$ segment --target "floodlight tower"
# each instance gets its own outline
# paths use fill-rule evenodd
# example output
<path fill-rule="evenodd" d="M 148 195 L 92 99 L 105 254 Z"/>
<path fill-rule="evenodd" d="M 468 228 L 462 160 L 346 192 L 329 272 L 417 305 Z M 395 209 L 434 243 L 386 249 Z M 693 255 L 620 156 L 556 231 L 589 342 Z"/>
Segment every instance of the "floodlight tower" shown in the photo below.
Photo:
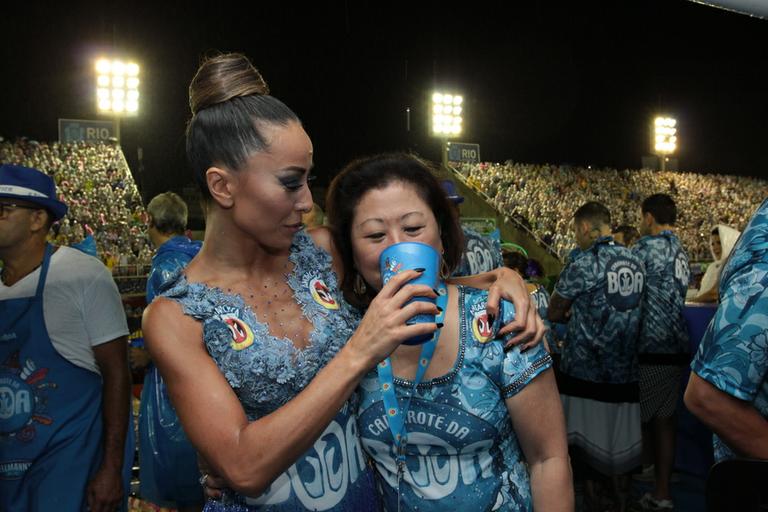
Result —
<path fill-rule="evenodd" d="M 677 136 L 676 119 L 669 117 L 660 116 L 655 118 L 654 123 L 654 148 L 656 153 L 659 157 L 660 163 L 660 170 L 665 172 L 667 156 L 673 153 L 676 149 Z"/>
<path fill-rule="evenodd" d="M 432 134 L 441 139 L 441 149 L 443 166 L 447 168 L 448 156 L 448 138 L 460 135 L 462 131 L 463 115 L 463 95 L 439 92 L 432 93 Z"/>
<path fill-rule="evenodd" d="M 96 90 L 97 108 L 98 113 L 111 116 L 114 122 L 116 138 L 120 141 L 120 118 L 128 116 L 133 117 L 138 114 L 139 106 L 139 67 L 137 63 L 101 58 L 96 63 L 97 86 Z"/>

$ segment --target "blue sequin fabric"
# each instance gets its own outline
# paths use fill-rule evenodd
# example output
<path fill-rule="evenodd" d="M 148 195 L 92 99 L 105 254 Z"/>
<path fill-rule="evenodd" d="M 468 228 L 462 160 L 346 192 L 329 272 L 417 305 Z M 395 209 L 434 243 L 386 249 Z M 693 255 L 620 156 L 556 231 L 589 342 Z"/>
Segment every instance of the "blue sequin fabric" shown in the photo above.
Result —
<path fill-rule="evenodd" d="M 182 272 L 162 287 L 160 295 L 179 302 L 185 313 L 201 322 L 206 349 L 238 397 L 249 419 L 253 421 L 274 411 L 295 397 L 338 352 L 352 334 L 357 324 L 357 318 L 342 298 L 329 254 L 316 246 L 308 234 L 300 231 L 294 238 L 289 258 L 294 267 L 286 279 L 304 315 L 314 326 L 308 347 L 297 349 L 290 339 L 271 336 L 268 325 L 260 322 L 241 296 L 199 283 L 190 283 Z M 260 496 L 251 498 L 227 490 L 222 501 L 206 503 L 206 510 L 226 511 L 353 510 L 376 510 L 378 505 L 370 469 L 361 448 L 355 418 L 356 400 L 354 396 L 344 406 L 312 447 Z"/>

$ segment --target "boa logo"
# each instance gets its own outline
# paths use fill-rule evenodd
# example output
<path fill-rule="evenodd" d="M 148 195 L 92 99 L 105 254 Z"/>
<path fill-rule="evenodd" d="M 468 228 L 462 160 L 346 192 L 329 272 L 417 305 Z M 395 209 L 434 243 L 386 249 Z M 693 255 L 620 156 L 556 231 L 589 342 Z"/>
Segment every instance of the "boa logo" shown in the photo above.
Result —
<path fill-rule="evenodd" d="M 310 292 L 314 300 L 320 305 L 326 308 L 326 309 L 335 310 L 340 307 L 331 294 L 329 288 L 321 279 L 315 278 L 310 281 L 309 286 Z"/>
<path fill-rule="evenodd" d="M 233 349 L 238 351 L 250 347 L 254 341 L 254 336 L 252 331 L 248 325 L 238 318 L 234 316 L 228 316 L 223 318 L 223 320 L 229 328 L 232 335 L 232 341 L 230 345 Z"/>
<path fill-rule="evenodd" d="M 324 511 L 333 509 L 341 504 L 350 488 L 366 470 L 366 460 L 360 444 L 355 416 L 339 414 L 313 446 L 303 457 L 275 480 L 264 494 L 258 497 L 245 497 L 246 504 L 252 506 L 281 505 L 287 510 L 309 510 Z M 354 510 L 354 504 L 345 503 L 349 506 Z"/>
<path fill-rule="evenodd" d="M 50 426 L 54 420 L 43 411 L 48 400 L 47 392 L 57 388 L 57 384 L 52 382 L 45 382 L 48 375 L 48 368 L 37 368 L 35 363 L 30 359 L 26 359 L 23 366 L 18 364 L 18 351 L 10 356 L 7 361 L 0 366 L 0 444 L 6 439 L 14 439 L 21 443 L 27 443 L 33 440 L 37 434 L 37 425 Z"/>

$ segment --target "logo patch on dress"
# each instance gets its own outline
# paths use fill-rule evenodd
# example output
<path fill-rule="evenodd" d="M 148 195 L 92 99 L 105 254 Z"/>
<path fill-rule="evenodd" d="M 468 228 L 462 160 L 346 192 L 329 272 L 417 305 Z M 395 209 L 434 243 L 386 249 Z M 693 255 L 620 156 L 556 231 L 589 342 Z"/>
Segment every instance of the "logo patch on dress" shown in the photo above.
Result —
<path fill-rule="evenodd" d="M 251 346 L 254 341 L 254 336 L 252 331 L 248 325 L 238 318 L 234 316 L 227 316 L 222 319 L 229 328 L 232 335 L 232 339 L 230 346 L 235 350 L 242 350 Z"/>
<path fill-rule="evenodd" d="M 320 305 L 326 308 L 326 309 L 335 310 L 339 308 L 338 304 L 335 300 L 326 284 L 320 278 L 314 278 L 310 281 L 309 286 L 310 292 L 314 300 Z"/>
<path fill-rule="evenodd" d="M 481 300 L 469 305 L 468 311 L 471 319 L 472 333 L 475 339 L 481 343 L 488 343 L 493 337 L 493 326 L 489 320 L 486 310 L 486 304 L 484 300 Z"/>

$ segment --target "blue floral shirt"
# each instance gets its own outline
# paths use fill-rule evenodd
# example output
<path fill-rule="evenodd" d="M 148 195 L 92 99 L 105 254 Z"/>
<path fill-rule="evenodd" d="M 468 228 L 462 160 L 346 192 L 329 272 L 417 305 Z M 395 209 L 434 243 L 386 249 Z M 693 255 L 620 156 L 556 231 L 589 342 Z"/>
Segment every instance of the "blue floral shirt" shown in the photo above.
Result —
<path fill-rule="evenodd" d="M 500 243 L 498 240 L 489 236 L 484 236 L 473 229 L 466 226 L 462 226 L 465 241 L 465 245 L 461 260 L 458 268 L 454 271 L 453 276 L 464 276 L 473 275 L 490 271 L 503 266 L 503 262 Z"/>
<path fill-rule="evenodd" d="M 641 356 L 645 354 L 687 354 L 689 350 L 687 325 L 683 316 L 683 311 L 690 275 L 688 258 L 678 238 L 670 231 L 663 231 L 658 235 L 643 236 L 632 248 L 632 252 L 645 264 L 647 280 L 646 291 L 643 303 L 643 316 L 640 337 L 638 341 L 638 351 Z"/>
<path fill-rule="evenodd" d="M 180 303 L 185 313 L 202 323 L 204 342 L 207 350 L 238 397 L 249 419 L 255 420 L 274 411 L 295 397 L 338 352 L 356 328 L 357 316 L 343 300 L 332 268 L 330 255 L 315 245 L 308 233 L 298 232 L 291 247 L 290 260 L 295 267 L 286 279 L 304 313 L 314 326 L 309 345 L 301 351 L 290 340 L 272 336 L 267 325 L 259 322 L 242 297 L 199 283 L 189 283 L 182 272 L 161 287 L 161 295 Z M 354 415 L 357 397 L 353 395 L 310 449 L 295 463 L 275 480 L 267 491 L 258 497 L 246 497 L 228 490 L 222 500 L 207 502 L 206 511 L 286 511 L 315 510 L 352 511 L 378 509 L 372 475 L 362 451 Z"/>
<path fill-rule="evenodd" d="M 537 288 L 530 294 L 530 298 L 533 302 L 539 315 L 542 319 L 547 330 L 545 334 L 545 339 L 550 349 L 551 354 L 559 352 L 556 341 L 553 328 L 551 322 L 547 319 L 549 304 L 549 296 L 545 288 L 539 284 L 532 284 Z M 528 286 L 532 286 L 530 282 Z"/>
<path fill-rule="evenodd" d="M 562 272 L 554 292 L 572 302 L 560 367 L 561 371 L 569 375 L 589 382 L 619 384 L 637 382 L 636 342 L 640 326 L 642 297 L 645 287 L 645 273 L 642 262 L 627 248 L 616 243 L 610 236 L 600 238 L 590 247 L 569 263 Z"/>
<path fill-rule="evenodd" d="M 505 401 L 520 392 L 531 380 L 551 366 L 551 360 L 541 344 L 522 353 L 518 347 L 504 353 L 502 340 L 493 340 L 494 332 L 485 313 L 487 292 L 459 286 L 459 353 L 454 366 L 448 374 L 419 384 L 407 414 L 408 444 L 406 448 L 406 467 L 400 488 L 402 509 L 411 511 L 480 510 L 532 510 L 529 476 L 524 458 L 514 432 Z M 364 449 L 374 459 L 386 510 L 397 511 L 398 485 L 392 434 L 388 426 L 377 374 L 374 369 L 363 380 L 360 387 L 359 423 Z M 394 382 L 399 403 L 403 404 L 413 388 L 413 382 L 395 378 Z"/>
<path fill-rule="evenodd" d="M 768 199 L 760 207 L 747 226 L 722 271 L 720 285 L 720 304 L 703 337 L 691 367 L 694 372 L 720 390 L 738 399 L 751 403 L 763 417 L 768 418 Z M 715 436 L 715 456 L 717 461 L 735 456 L 733 452 Z"/>

